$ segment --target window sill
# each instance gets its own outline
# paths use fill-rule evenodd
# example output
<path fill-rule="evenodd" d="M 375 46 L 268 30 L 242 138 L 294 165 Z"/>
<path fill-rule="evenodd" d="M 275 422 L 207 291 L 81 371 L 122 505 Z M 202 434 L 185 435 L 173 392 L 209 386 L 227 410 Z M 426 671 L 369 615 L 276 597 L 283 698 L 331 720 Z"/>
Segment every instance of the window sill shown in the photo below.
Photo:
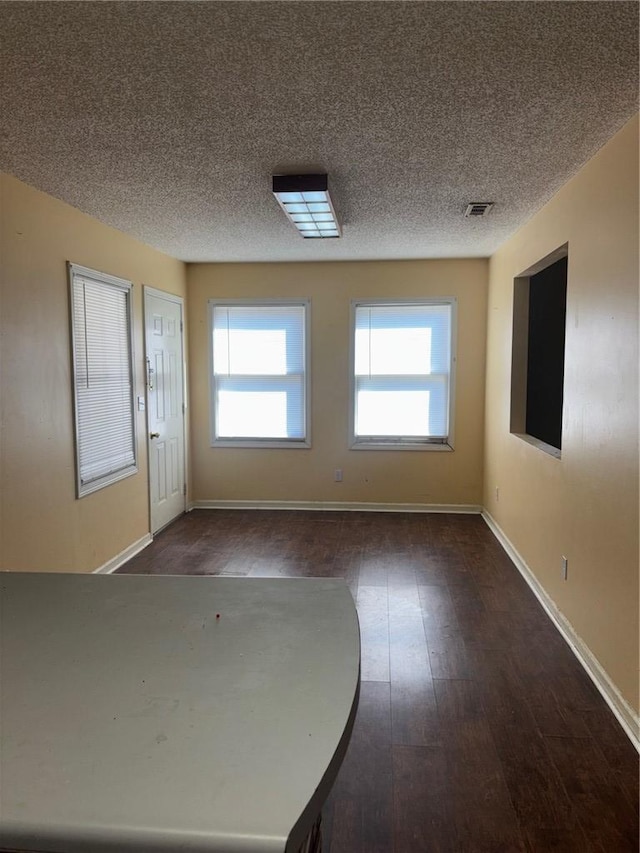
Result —
<path fill-rule="evenodd" d="M 511 433 L 516 437 L 549 455 L 557 459 L 561 459 L 561 451 L 560 449 L 545 442 L 529 434 L 515 433 Z"/>
<path fill-rule="evenodd" d="M 351 440 L 350 447 L 351 450 L 400 451 L 452 452 L 454 450 L 453 445 L 446 443 L 440 443 L 418 442 L 414 443 L 406 442 L 396 442 L 356 441 Z"/>
<path fill-rule="evenodd" d="M 260 449 L 288 449 L 293 450 L 310 449 L 311 445 L 310 441 L 302 440 L 298 441 L 270 439 L 214 439 L 211 444 L 212 448 Z"/>
<path fill-rule="evenodd" d="M 119 481 L 134 475 L 138 473 L 138 469 L 137 465 L 132 465 L 120 471 L 106 475 L 98 479 L 84 483 L 77 483 L 76 499 L 80 499 L 90 494 L 94 493 Z"/>

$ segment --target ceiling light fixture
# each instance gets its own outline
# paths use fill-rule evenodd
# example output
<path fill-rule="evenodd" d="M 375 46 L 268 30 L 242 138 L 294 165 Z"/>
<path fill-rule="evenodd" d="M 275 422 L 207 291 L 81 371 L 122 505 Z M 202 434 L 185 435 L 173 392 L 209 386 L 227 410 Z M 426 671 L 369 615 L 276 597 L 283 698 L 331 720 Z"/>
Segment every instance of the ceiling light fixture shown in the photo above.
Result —
<path fill-rule="evenodd" d="M 328 176 L 324 174 L 305 174 L 301 175 L 273 175 L 272 189 L 276 199 L 290 221 L 304 238 L 336 238 L 341 236 L 341 231 L 328 189 Z"/>

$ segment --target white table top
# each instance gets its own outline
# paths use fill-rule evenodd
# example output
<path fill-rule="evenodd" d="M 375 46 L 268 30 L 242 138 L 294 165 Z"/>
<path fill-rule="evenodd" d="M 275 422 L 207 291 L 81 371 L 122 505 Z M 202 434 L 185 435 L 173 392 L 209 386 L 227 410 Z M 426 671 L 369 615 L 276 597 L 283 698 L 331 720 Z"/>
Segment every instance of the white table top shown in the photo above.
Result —
<path fill-rule="evenodd" d="M 73 853 L 206 851 L 210 853 L 295 853 L 322 807 L 346 750 L 357 706 L 360 650 L 356 610 L 346 584 L 340 580 L 0 573 L 1 685 L 0 848 Z"/>

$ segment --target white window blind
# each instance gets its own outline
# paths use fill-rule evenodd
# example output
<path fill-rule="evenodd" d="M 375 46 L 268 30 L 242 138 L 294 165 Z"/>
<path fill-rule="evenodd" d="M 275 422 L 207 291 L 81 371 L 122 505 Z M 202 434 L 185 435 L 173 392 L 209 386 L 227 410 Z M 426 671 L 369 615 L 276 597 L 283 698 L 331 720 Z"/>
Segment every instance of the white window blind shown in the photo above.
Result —
<path fill-rule="evenodd" d="M 74 265 L 70 266 L 76 442 L 77 470 L 77 492 L 79 497 L 136 472 L 136 449 L 133 392 L 130 306 L 131 283 Z"/>
<path fill-rule="evenodd" d="M 231 304 L 212 301 L 213 399 L 214 442 L 235 442 L 304 443 L 307 437 L 306 414 L 306 304 Z"/>
<path fill-rule="evenodd" d="M 354 314 L 354 443 L 409 445 L 433 443 L 447 444 L 449 436 L 451 401 L 452 331 L 453 300 L 431 302 L 388 304 L 372 302 L 356 304 Z"/>

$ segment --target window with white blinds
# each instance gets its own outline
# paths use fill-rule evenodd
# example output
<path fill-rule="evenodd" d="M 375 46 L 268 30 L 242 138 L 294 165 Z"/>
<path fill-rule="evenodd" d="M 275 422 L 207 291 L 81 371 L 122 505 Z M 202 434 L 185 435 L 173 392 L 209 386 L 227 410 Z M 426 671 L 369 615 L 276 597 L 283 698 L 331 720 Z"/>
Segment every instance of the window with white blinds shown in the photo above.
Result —
<path fill-rule="evenodd" d="M 352 447 L 450 448 L 451 444 L 452 411 L 453 347 L 455 300 L 448 299 L 436 301 L 386 302 L 378 301 L 353 303 L 353 356 Z"/>
<path fill-rule="evenodd" d="M 71 325 L 73 352 L 73 378 L 75 413 L 77 496 L 81 497 L 136 472 L 136 446 L 133 386 L 131 328 L 131 283 L 77 265 L 69 264 L 71 296 Z"/>
<path fill-rule="evenodd" d="M 210 300 L 210 320 L 212 351 L 212 443 L 220 445 L 308 447 L 307 382 L 308 336 L 308 301 L 237 302 Z"/>

